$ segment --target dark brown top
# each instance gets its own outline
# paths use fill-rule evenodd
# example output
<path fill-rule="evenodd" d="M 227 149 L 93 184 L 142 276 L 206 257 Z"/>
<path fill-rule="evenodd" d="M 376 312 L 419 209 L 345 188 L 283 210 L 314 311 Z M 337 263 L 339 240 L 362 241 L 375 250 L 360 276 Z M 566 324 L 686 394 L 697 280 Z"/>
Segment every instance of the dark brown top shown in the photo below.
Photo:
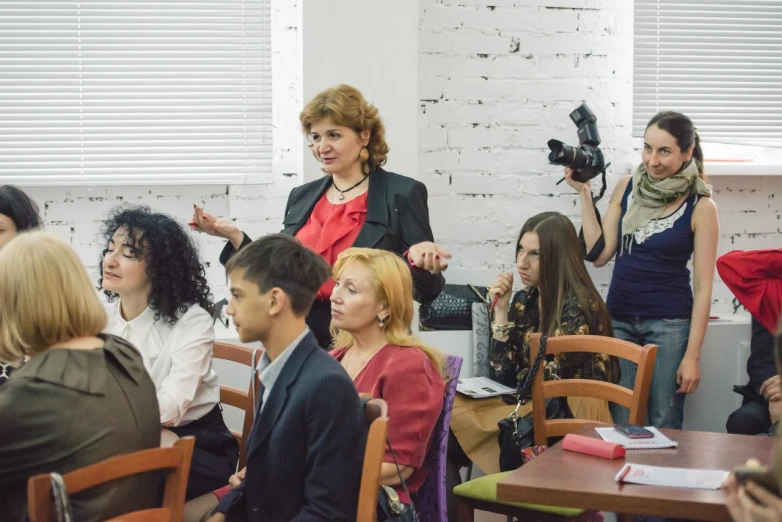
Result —
<path fill-rule="evenodd" d="M 16 371 L 0 389 L 0 519 L 11 522 L 23 521 L 26 513 L 26 484 L 29 477 L 42 473 L 55 472 L 62 474 L 119 455 L 156 447 L 160 444 L 159 410 L 154 385 L 144 369 L 141 355 L 132 345 L 114 335 L 101 334 L 105 347 L 92 350 L 51 349 L 35 357 Z M 84 522 L 103 520 L 134 510 L 155 506 L 162 483 L 154 477 L 140 476 L 121 480 L 89 490 L 71 498 L 75 519 Z"/>

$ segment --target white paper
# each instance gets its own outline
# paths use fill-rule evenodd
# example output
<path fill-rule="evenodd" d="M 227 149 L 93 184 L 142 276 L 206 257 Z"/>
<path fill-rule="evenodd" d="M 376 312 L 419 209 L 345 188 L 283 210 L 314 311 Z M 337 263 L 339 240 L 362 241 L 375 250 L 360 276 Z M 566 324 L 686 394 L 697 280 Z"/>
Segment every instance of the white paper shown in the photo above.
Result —
<path fill-rule="evenodd" d="M 653 433 L 655 437 L 643 439 L 632 439 L 627 437 L 612 427 L 596 427 L 595 430 L 604 440 L 624 446 L 626 450 L 637 449 L 661 449 L 678 447 L 678 442 L 673 441 L 664 435 L 655 428 L 647 426 L 646 429 Z"/>
<path fill-rule="evenodd" d="M 615 481 L 647 485 L 704 489 L 720 489 L 722 483 L 729 475 L 729 471 L 650 466 L 626 463 L 615 477 Z"/>
<path fill-rule="evenodd" d="M 469 378 L 459 379 L 457 386 L 457 391 L 468 396 L 475 398 L 485 398 L 508 394 L 515 394 L 516 390 L 486 378 L 482 377 Z"/>

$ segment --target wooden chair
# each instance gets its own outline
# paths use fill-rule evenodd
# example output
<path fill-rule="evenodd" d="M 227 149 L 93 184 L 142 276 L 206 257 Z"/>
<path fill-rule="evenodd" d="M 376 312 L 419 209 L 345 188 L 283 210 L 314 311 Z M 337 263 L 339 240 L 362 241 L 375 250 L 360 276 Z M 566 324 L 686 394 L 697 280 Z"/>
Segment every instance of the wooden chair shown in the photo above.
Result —
<path fill-rule="evenodd" d="M 376 515 L 378 491 L 380 484 L 380 474 L 385 450 L 388 418 L 387 413 L 388 409 L 386 401 L 379 399 L 372 399 L 365 404 L 364 411 L 369 429 L 364 455 L 364 459 L 360 487 L 357 515 L 357 522 L 376 522 Z"/>
<path fill-rule="evenodd" d="M 533 383 L 532 394 L 534 437 L 535 445 L 545 445 L 548 437 L 560 437 L 576 431 L 585 423 L 595 423 L 584 419 L 556 419 L 550 420 L 546 419 L 545 399 L 555 397 L 586 397 L 602 399 L 627 407 L 630 411 L 628 424 L 646 424 L 647 414 L 647 407 L 657 350 L 657 345 L 639 346 L 623 340 L 603 336 L 581 335 L 573 335 L 548 338 L 546 345 L 546 354 L 578 352 L 603 353 L 628 360 L 638 365 L 634 389 L 630 390 L 617 384 L 587 379 L 569 379 L 545 381 L 543 371 L 538 372 Z M 540 348 L 541 333 L 530 336 L 530 360 L 533 361 Z"/>
<path fill-rule="evenodd" d="M 255 412 L 255 398 L 259 389 L 257 376 L 254 371 L 256 364 L 255 350 L 244 346 L 223 342 L 214 342 L 213 357 L 217 359 L 230 361 L 248 366 L 252 373 L 250 384 L 246 392 L 227 385 L 220 385 L 220 399 L 221 403 L 232 406 L 244 411 L 244 421 L 241 433 L 231 430 L 239 445 L 240 453 L 238 464 L 239 471 L 246 466 L 246 451 L 245 442 L 248 438 L 253 424 Z"/>
<path fill-rule="evenodd" d="M 170 448 L 158 448 L 136 452 L 116 457 L 70 472 L 63 476 L 67 494 L 73 495 L 102 484 L 115 480 L 138 474 L 159 470 L 167 470 L 162 507 L 129 513 L 112 519 L 106 522 L 177 522 L 182 521 L 186 489 L 195 439 L 191 437 L 182 437 Z M 28 514 L 30 522 L 53 522 L 53 499 L 50 474 L 46 473 L 31 477 L 28 481 Z"/>
<path fill-rule="evenodd" d="M 534 445 L 546 445 L 548 437 L 564 436 L 577 430 L 582 424 L 595 421 L 576 419 L 562 419 L 548 420 L 546 416 L 545 399 L 553 397 L 586 397 L 604 399 L 630 408 L 629 424 L 642 424 L 646 423 L 647 407 L 657 349 L 655 345 L 639 346 L 629 342 L 605 336 L 572 335 L 548 338 L 546 345 L 546 355 L 567 352 L 585 352 L 609 354 L 639 364 L 633 391 L 615 384 L 588 379 L 569 379 L 545 381 L 542 369 L 536 374 L 532 389 L 534 437 Z M 511 472 L 504 472 L 481 477 L 457 486 L 454 490 L 457 502 L 457 522 L 473 522 L 475 509 L 503 514 L 523 520 L 553 522 L 573 521 L 584 522 L 591 520 L 594 513 L 580 509 L 497 501 L 496 484 Z M 530 362 L 534 360 L 540 348 L 541 333 L 530 336 Z"/>

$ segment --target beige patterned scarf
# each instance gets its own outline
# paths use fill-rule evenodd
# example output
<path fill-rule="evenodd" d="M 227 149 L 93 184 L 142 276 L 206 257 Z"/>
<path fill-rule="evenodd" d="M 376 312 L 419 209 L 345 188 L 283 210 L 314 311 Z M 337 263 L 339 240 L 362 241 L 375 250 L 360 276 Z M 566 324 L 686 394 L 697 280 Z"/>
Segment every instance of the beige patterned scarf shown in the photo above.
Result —
<path fill-rule="evenodd" d="M 622 220 L 622 236 L 621 247 L 627 246 L 629 253 L 634 233 L 647 225 L 652 220 L 662 217 L 666 207 L 683 195 L 696 193 L 701 196 L 712 197 L 712 187 L 704 182 L 699 175 L 699 165 L 697 160 L 693 158 L 688 162 L 674 175 L 662 180 L 656 180 L 650 176 L 644 164 L 640 164 L 632 176 L 633 190 L 633 201 Z"/>

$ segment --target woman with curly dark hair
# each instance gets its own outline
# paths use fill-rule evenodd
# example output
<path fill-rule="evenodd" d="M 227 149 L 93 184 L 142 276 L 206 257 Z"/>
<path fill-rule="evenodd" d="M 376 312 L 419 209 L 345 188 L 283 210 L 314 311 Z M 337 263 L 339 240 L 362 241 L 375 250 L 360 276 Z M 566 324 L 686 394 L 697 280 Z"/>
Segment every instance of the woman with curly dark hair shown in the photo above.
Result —
<path fill-rule="evenodd" d="M 156 387 L 162 426 L 178 436 L 196 436 L 196 442 L 187 489 L 187 498 L 193 498 L 222 486 L 235 470 L 239 451 L 237 442 L 225 425 L 219 405 L 219 387 L 216 374 L 212 368 L 212 351 L 214 342 L 213 303 L 196 247 L 185 229 L 167 215 L 152 212 L 148 207 L 123 206 L 113 209 L 102 229 L 106 245 L 100 265 L 100 284 L 107 297 L 108 333 L 120 336 L 131 342 L 141 353 L 146 367 Z"/>

